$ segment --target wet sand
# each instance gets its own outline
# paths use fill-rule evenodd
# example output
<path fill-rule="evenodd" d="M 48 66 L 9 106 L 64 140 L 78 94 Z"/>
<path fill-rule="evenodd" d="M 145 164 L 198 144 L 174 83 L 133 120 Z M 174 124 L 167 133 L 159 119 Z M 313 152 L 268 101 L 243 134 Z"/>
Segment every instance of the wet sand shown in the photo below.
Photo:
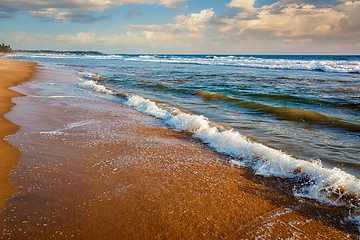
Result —
<path fill-rule="evenodd" d="M 174 131 L 163 126 L 160 120 L 139 113 L 114 101 L 102 98 L 95 99 L 73 95 L 61 96 L 61 92 L 47 95 L 41 88 L 32 89 L 26 84 L 15 89 L 27 96 L 13 99 L 16 104 L 9 116 L 10 120 L 21 127 L 19 131 L 8 138 L 11 143 L 21 150 L 22 156 L 11 178 L 19 191 L 7 201 L 0 218 L 3 239 L 213 239 L 346 239 L 357 238 L 356 226 L 341 222 L 349 209 L 327 206 L 308 199 L 291 197 L 292 182 L 276 178 L 266 178 L 254 175 L 252 171 L 231 165 L 228 156 L 216 153 L 186 133 Z M 39 69 L 32 82 L 43 83 L 44 90 L 54 84 L 64 84 L 77 77 L 67 73 L 44 69 Z M 48 78 L 52 84 L 46 84 Z"/>
<path fill-rule="evenodd" d="M 7 198 L 14 194 L 15 189 L 9 181 L 8 176 L 11 171 L 16 164 L 20 156 L 20 151 L 7 143 L 4 139 L 4 137 L 17 131 L 19 127 L 7 120 L 3 115 L 8 112 L 15 105 L 11 102 L 11 98 L 20 96 L 22 95 L 9 89 L 9 88 L 27 80 L 33 75 L 35 63 L 2 59 L 0 58 L 0 134 L 0 212 Z"/>

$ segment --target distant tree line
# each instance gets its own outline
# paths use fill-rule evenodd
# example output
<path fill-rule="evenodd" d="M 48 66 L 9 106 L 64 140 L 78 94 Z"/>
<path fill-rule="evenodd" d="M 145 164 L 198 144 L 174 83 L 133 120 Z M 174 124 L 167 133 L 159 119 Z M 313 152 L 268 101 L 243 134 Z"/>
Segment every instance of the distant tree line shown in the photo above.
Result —
<path fill-rule="evenodd" d="M 0 46 L 0 53 L 8 53 L 12 52 L 12 50 L 10 46 L 11 45 L 5 45 L 3 42 Z"/>
<path fill-rule="evenodd" d="M 95 55 L 103 55 L 103 53 L 96 51 L 67 51 L 49 50 L 13 50 L 13 52 L 18 53 L 16 52 L 35 53 L 53 54 L 78 54 Z"/>

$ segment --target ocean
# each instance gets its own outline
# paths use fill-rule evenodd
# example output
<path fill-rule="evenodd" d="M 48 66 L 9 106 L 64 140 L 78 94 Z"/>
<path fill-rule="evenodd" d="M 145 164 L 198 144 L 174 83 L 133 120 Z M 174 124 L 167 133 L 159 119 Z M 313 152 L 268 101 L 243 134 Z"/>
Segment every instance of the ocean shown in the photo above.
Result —
<path fill-rule="evenodd" d="M 356 56 L 264 55 L 208 55 L 104 54 L 96 52 L 22 52 L 6 55 L 7 58 L 37 62 L 47 68 L 75 72 L 79 78 L 71 87 L 77 91 L 85 91 L 88 95 L 100 96 L 116 103 L 130 106 L 140 112 L 161 119 L 163 126 L 189 133 L 193 137 L 208 145 L 213 151 L 228 155 L 232 165 L 251 168 L 259 175 L 280 177 L 298 182 L 293 189 L 293 195 L 299 196 L 338 206 L 346 206 L 352 209 L 349 219 L 360 222 L 359 210 L 360 206 L 360 56 Z"/>

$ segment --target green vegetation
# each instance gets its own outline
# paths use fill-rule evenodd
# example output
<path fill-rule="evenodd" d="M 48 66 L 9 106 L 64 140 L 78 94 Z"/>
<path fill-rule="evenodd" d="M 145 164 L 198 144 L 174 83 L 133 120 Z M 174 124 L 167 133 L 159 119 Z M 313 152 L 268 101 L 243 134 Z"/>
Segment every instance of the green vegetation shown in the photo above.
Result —
<path fill-rule="evenodd" d="M 1 46 L 0 44 L 0 53 L 8 53 L 12 52 L 12 50 L 10 46 L 11 45 L 5 45 L 3 42 Z"/>

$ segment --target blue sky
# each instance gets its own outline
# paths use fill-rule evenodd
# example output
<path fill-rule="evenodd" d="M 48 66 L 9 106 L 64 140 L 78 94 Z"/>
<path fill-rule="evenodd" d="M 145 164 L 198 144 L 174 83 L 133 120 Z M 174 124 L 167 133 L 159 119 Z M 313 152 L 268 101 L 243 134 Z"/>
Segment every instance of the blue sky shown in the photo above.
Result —
<path fill-rule="evenodd" d="M 167 53 L 198 54 L 360 54 L 360 1 L 333 0 L 327 1 L 302 0 L 149 0 L 0 0 L 0 43 L 10 44 L 13 49 L 91 50 L 95 50 L 107 53 Z"/>

